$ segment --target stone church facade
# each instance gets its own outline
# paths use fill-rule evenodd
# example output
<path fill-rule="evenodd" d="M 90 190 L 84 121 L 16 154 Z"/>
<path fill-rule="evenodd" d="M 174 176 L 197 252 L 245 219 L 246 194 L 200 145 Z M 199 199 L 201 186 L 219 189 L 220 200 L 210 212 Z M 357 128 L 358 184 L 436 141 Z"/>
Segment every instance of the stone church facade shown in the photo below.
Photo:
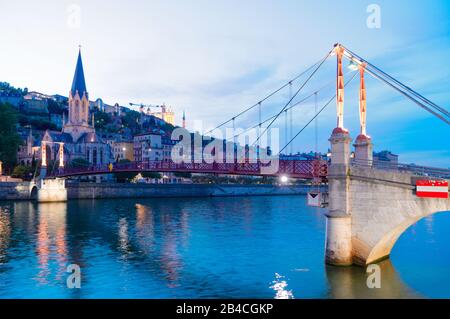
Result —
<path fill-rule="evenodd" d="M 64 145 L 64 165 L 67 166 L 75 159 L 80 158 L 84 159 L 93 165 L 107 164 L 113 161 L 112 151 L 109 145 L 96 133 L 94 125 L 94 117 L 90 115 L 89 104 L 89 96 L 86 86 L 82 61 L 81 52 L 79 52 L 74 76 L 71 88 L 69 92 L 68 113 L 68 120 L 63 125 L 62 131 L 53 131 L 47 130 L 44 134 L 42 141 L 47 145 L 47 157 L 52 160 L 57 159 L 60 145 Z"/>

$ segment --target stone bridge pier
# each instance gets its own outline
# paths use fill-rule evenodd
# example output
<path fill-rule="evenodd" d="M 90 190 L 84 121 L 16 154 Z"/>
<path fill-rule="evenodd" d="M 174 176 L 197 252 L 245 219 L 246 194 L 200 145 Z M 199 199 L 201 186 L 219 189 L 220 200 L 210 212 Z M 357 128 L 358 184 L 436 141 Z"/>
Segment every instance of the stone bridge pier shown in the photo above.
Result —
<path fill-rule="evenodd" d="M 409 173 L 403 172 L 393 169 L 380 169 L 371 167 L 372 159 L 372 146 L 370 140 L 362 141 L 357 139 L 355 146 L 355 160 L 366 160 L 367 165 L 351 165 L 350 160 L 350 148 L 351 138 L 346 130 L 338 128 L 334 130 L 330 139 L 331 145 L 331 162 L 328 173 L 329 189 L 329 209 L 327 213 L 326 263 L 334 265 L 365 265 L 379 261 L 389 256 L 392 248 L 397 240 L 404 231 L 419 220 L 434 213 L 450 210 L 450 199 L 419 198 L 415 194 L 415 180 L 421 178 Z"/>
<path fill-rule="evenodd" d="M 67 191 L 65 183 L 65 179 L 61 179 L 57 178 L 58 179 L 41 179 L 38 184 L 37 195 L 37 202 L 62 202 L 67 201 Z"/>

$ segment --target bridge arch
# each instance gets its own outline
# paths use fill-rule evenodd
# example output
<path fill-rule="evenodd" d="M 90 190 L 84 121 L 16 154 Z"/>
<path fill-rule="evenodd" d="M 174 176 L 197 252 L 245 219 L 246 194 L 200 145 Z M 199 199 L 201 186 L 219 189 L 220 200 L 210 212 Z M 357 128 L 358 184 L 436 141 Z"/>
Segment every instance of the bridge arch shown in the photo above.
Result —
<path fill-rule="evenodd" d="M 438 212 L 450 211 L 450 199 L 444 198 L 422 198 L 415 195 L 414 186 L 416 177 L 411 173 L 352 167 L 349 188 L 351 223 L 353 263 L 365 265 L 378 261 L 389 256 L 394 245 L 404 231 L 424 217 L 429 216 Z"/>
<path fill-rule="evenodd" d="M 326 261 L 331 264 L 340 265 L 347 265 L 354 264 L 364 266 L 387 258 L 398 239 L 404 231 L 424 217 L 440 212 L 450 211 L 450 198 L 426 198 L 418 197 L 415 193 L 415 180 L 421 177 L 413 173 L 351 165 L 333 165 L 329 166 L 329 192 L 330 204 L 327 216 L 327 238 Z"/>
<path fill-rule="evenodd" d="M 365 263 L 366 264 L 377 262 L 389 256 L 393 248 L 398 240 L 405 231 L 418 222 L 423 219 L 427 217 L 435 214 L 449 212 L 450 210 L 450 206 L 447 200 L 447 204 L 443 203 L 444 204 L 440 210 L 434 211 L 429 211 L 418 214 L 415 214 L 415 212 L 409 212 L 409 214 L 399 214 L 402 216 L 407 216 L 401 221 L 397 224 L 390 224 L 391 230 L 384 233 L 385 234 L 380 234 L 380 239 L 371 249 Z M 447 206 L 446 208 L 443 206 Z"/>
<path fill-rule="evenodd" d="M 36 184 L 32 184 L 34 185 L 31 185 L 30 189 L 29 198 L 32 199 L 37 199 L 38 193 L 38 188 Z"/>

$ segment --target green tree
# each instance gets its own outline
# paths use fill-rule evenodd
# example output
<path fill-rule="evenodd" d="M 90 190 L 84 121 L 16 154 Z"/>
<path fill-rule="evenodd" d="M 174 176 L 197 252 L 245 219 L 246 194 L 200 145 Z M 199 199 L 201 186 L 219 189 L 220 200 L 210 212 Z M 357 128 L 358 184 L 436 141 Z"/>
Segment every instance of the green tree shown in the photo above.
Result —
<path fill-rule="evenodd" d="M 78 168 L 82 168 L 89 167 L 91 165 L 90 162 L 83 158 L 74 158 L 71 162 L 71 167 Z"/>
<path fill-rule="evenodd" d="M 105 128 L 107 125 L 112 123 L 112 119 L 111 115 L 105 112 L 97 111 L 94 113 L 95 127 L 96 128 L 101 130 L 105 129 Z"/>
<path fill-rule="evenodd" d="M 12 173 L 12 177 L 24 179 L 31 179 L 33 173 L 33 169 L 31 166 L 19 165 L 15 167 Z"/>
<path fill-rule="evenodd" d="M 18 120 L 19 124 L 23 127 L 29 125 L 33 128 L 31 129 L 40 130 L 47 130 L 45 129 L 53 130 L 57 130 L 57 126 L 46 118 L 39 116 L 32 116 L 25 114 L 18 114 Z"/>
<path fill-rule="evenodd" d="M 64 110 L 64 106 L 61 104 L 51 99 L 47 99 L 48 106 L 47 106 L 49 113 L 56 114 L 63 114 Z"/>
<path fill-rule="evenodd" d="M 142 177 L 147 178 L 160 179 L 162 177 L 161 173 L 155 172 L 143 172 L 141 173 Z"/>
<path fill-rule="evenodd" d="M 133 172 L 115 172 L 114 175 L 117 181 L 120 182 L 127 182 L 133 179 L 137 174 Z M 118 163 L 120 164 L 128 163 L 131 162 L 127 159 L 120 159 Z"/>
<path fill-rule="evenodd" d="M 136 111 L 132 110 L 127 111 L 125 114 L 122 118 L 122 122 L 123 126 L 130 129 L 134 132 L 136 132 L 138 128 L 138 122 L 140 117 L 140 113 Z"/>
<path fill-rule="evenodd" d="M 10 95 L 24 95 L 28 93 L 28 89 L 26 88 L 22 90 L 23 89 L 12 87 L 9 83 L 5 82 L 0 82 L 0 93 L 2 93 Z"/>
<path fill-rule="evenodd" d="M 17 132 L 16 125 L 17 127 L 17 113 L 13 107 L 9 103 L 3 104 L 0 103 L 0 160 L 2 161 L 6 171 L 11 170 L 14 166 L 17 160 L 17 153 L 19 146 L 22 142 L 20 137 Z"/>
<path fill-rule="evenodd" d="M 174 176 L 176 177 L 183 178 L 191 178 L 192 176 L 192 174 L 188 172 L 174 172 Z"/>

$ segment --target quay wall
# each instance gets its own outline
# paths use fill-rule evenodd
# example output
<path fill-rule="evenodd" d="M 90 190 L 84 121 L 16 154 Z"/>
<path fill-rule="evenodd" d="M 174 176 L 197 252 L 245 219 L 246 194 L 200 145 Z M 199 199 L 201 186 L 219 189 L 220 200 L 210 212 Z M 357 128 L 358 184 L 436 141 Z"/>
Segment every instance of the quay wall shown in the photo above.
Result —
<path fill-rule="evenodd" d="M 220 184 L 138 184 L 116 183 L 80 183 L 66 182 L 67 199 L 92 199 L 125 198 L 166 197 L 205 197 L 228 196 L 256 196 L 279 195 L 305 195 L 312 187 L 308 185 L 256 185 Z M 32 185 L 28 182 L 8 182 L 6 183 L 0 183 L 0 200 L 27 200 L 34 199 L 37 197 L 31 195 Z"/>
<path fill-rule="evenodd" d="M 30 183 L 28 182 L 0 182 L 0 200 L 26 200 L 30 199 L 31 194 L 30 189 Z"/>
<path fill-rule="evenodd" d="M 80 183 L 78 184 L 68 184 L 67 186 L 69 199 L 90 199 L 113 198 L 165 197 L 207 197 L 230 196 L 254 196 L 277 195 L 304 195 L 312 188 L 307 185 L 287 185 L 283 186 L 273 185 L 244 185 L 222 184 L 135 184 L 103 183 L 99 184 L 93 183 Z"/>

